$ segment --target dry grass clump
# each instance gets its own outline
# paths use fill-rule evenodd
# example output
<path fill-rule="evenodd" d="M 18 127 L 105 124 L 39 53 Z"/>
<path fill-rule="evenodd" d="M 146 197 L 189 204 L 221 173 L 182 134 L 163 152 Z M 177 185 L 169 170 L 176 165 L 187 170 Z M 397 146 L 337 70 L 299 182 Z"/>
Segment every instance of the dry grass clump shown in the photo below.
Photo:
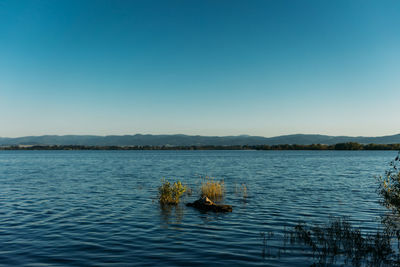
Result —
<path fill-rule="evenodd" d="M 217 200 L 222 198 L 225 194 L 225 189 L 224 182 L 223 180 L 217 181 L 210 177 L 205 177 L 202 182 L 201 187 L 201 197 L 205 196 L 213 200 Z"/>
<path fill-rule="evenodd" d="M 179 181 L 175 182 L 172 184 L 166 180 L 163 180 L 163 181 L 162 185 L 158 188 L 159 196 L 159 200 L 160 204 L 167 205 L 177 205 L 179 202 L 180 197 L 183 195 L 186 190 L 186 186 L 183 186 L 181 182 Z"/>

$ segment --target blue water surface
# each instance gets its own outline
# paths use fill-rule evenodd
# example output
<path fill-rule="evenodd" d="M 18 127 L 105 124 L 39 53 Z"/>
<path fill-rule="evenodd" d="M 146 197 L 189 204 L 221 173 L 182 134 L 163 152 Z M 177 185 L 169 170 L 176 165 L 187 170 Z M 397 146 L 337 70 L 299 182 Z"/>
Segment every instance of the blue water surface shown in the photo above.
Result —
<path fill-rule="evenodd" d="M 245 265 L 270 266 L 308 266 L 314 262 L 309 252 L 297 247 L 284 246 L 282 239 L 284 231 L 302 221 L 313 223 L 326 223 L 331 216 L 349 216 L 354 224 L 366 232 L 376 230 L 379 225 L 379 216 L 385 212 L 385 208 L 379 205 L 376 177 L 383 174 L 389 163 L 396 155 L 396 151 L 0 151 L 0 264 L 4 266 L 18 265 L 31 266 L 212 266 Z M 183 204 L 197 199 L 201 180 L 205 175 L 224 180 L 226 189 L 224 203 L 233 205 L 233 212 L 224 214 L 202 213 Z M 162 209 L 157 201 L 157 189 L 163 177 L 172 181 L 180 180 L 194 190 L 192 195 L 184 198 L 182 204 L 175 208 Z M 263 239 L 259 233 L 275 233 L 267 239 L 267 250 L 263 253 Z M 247 194 L 242 190 L 244 183 L 247 189 Z"/>

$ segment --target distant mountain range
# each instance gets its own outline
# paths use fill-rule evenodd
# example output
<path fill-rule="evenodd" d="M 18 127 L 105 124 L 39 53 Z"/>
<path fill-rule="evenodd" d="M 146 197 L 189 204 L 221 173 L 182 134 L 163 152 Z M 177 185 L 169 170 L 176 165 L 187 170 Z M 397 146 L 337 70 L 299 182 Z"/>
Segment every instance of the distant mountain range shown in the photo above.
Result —
<path fill-rule="evenodd" d="M 34 136 L 30 136 L 14 138 L 4 138 L 0 137 L 0 146 L 23 145 L 74 145 L 97 146 L 205 146 L 209 145 L 220 146 L 243 145 L 261 145 L 296 144 L 300 145 L 321 144 L 325 144 L 329 145 L 333 144 L 349 142 L 356 142 L 362 144 L 368 144 L 372 143 L 379 144 L 391 144 L 400 143 L 400 134 L 377 137 L 362 137 L 334 136 L 307 134 L 300 134 L 286 135 L 268 138 L 266 137 L 242 135 L 238 136 L 225 136 L 221 137 L 215 136 L 195 136 L 178 134 L 176 135 L 147 135 L 137 134 L 135 135 L 125 135 L 119 136 L 115 135 L 107 136 L 79 135 L 66 135 L 60 136 L 54 135 Z"/>

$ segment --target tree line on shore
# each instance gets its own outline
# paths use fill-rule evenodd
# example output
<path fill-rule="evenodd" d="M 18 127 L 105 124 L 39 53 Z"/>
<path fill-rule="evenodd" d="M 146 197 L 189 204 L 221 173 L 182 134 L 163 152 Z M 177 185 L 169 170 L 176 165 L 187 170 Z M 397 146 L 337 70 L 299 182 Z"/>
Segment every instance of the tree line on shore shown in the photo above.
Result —
<path fill-rule="evenodd" d="M 292 144 L 270 145 L 241 145 L 219 146 L 207 145 L 195 146 L 97 146 L 75 145 L 24 145 L 4 146 L 0 146 L 0 150 L 400 150 L 400 144 L 362 144 L 354 142 L 348 142 L 346 143 L 340 143 L 332 145 L 318 144 L 304 145 Z"/>

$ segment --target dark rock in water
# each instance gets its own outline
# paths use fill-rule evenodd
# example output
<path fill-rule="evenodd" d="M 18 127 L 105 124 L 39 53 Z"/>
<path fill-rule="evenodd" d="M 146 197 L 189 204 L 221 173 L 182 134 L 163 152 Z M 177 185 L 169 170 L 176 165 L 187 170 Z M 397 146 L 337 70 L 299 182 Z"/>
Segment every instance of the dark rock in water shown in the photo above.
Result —
<path fill-rule="evenodd" d="M 200 199 L 195 201 L 192 203 L 187 203 L 186 206 L 188 206 L 196 208 L 202 211 L 206 211 L 223 212 L 232 212 L 232 206 L 230 205 L 221 205 L 213 203 L 209 198 L 205 197 L 201 197 Z"/>

